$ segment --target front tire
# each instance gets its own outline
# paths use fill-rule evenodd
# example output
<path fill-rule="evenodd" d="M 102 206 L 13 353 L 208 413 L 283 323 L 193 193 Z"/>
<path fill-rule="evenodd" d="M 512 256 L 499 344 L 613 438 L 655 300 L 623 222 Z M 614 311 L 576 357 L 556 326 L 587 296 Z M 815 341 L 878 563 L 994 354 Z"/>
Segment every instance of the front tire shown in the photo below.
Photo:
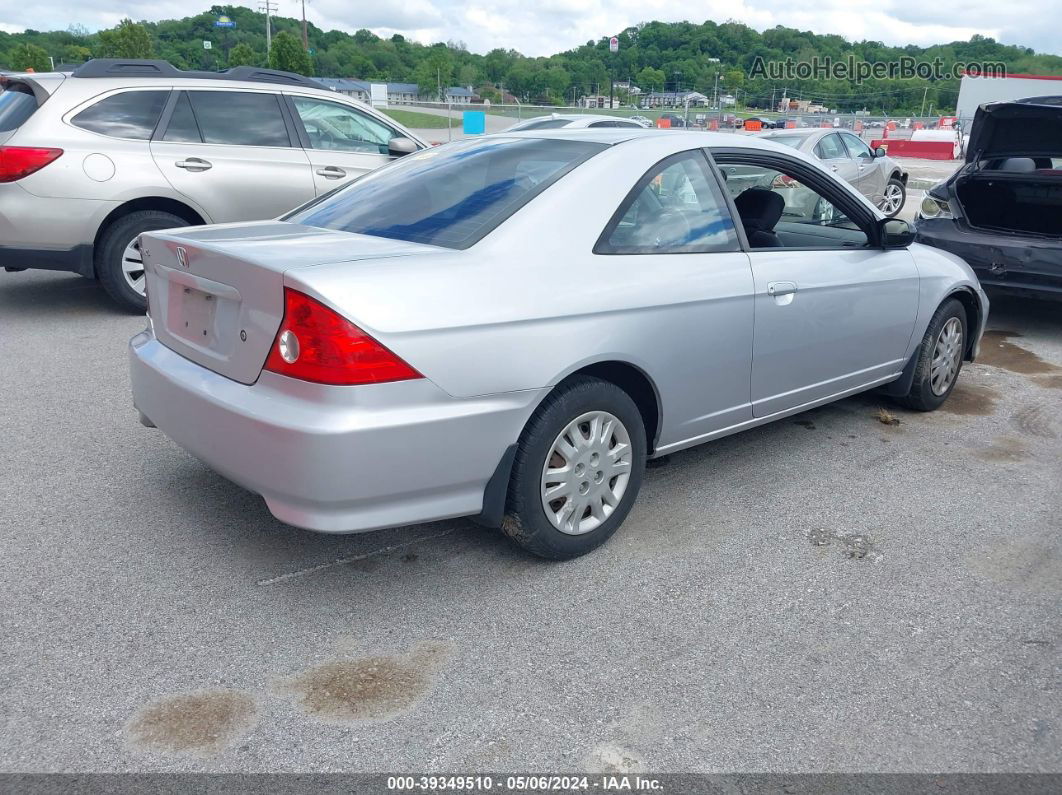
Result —
<path fill-rule="evenodd" d="M 628 394 L 612 383 L 579 375 L 558 386 L 535 411 L 520 437 L 509 487 L 506 513 L 501 530 L 521 547 L 538 556 L 559 561 L 585 555 L 606 541 L 626 518 L 638 494 L 645 470 L 646 436 L 641 413 Z"/>
<path fill-rule="evenodd" d="M 906 200 L 906 186 L 899 178 L 891 177 L 885 188 L 882 203 L 880 209 L 889 217 L 895 217 L 902 209 Z"/>
<path fill-rule="evenodd" d="M 965 354 L 967 337 L 966 314 L 963 306 L 957 299 L 947 299 L 937 310 L 930 322 L 917 352 L 918 357 L 911 389 L 907 394 L 899 398 L 899 402 L 908 408 L 920 411 L 932 411 L 940 407 L 947 399 L 956 384 Z"/>
<path fill-rule="evenodd" d="M 116 220 L 105 230 L 95 251 L 95 262 L 96 272 L 102 285 L 112 299 L 125 309 L 143 314 L 147 307 L 146 295 L 144 290 L 145 278 L 142 260 L 139 251 L 138 237 L 141 233 L 189 225 L 185 219 L 167 212 L 150 210 L 133 212 Z"/>

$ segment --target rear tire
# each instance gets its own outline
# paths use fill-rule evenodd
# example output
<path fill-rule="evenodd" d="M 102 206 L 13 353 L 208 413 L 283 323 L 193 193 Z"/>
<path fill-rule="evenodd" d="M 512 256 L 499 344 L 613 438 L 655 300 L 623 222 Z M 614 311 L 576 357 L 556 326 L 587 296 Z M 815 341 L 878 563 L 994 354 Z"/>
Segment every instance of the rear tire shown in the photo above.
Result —
<path fill-rule="evenodd" d="M 916 354 L 918 358 L 910 391 L 905 395 L 898 398 L 898 402 L 908 408 L 920 411 L 932 411 L 940 407 L 947 399 L 957 382 L 965 354 L 967 337 L 967 320 L 964 306 L 957 299 L 949 299 L 942 303 L 931 320 Z"/>
<path fill-rule="evenodd" d="M 137 270 L 139 252 L 135 241 L 141 233 L 189 225 L 186 220 L 168 212 L 148 210 L 134 212 L 120 218 L 109 225 L 101 237 L 95 251 L 95 269 L 101 283 L 111 298 L 123 308 L 133 312 L 142 313 L 147 309 L 147 303 L 143 286 L 144 279 L 142 267 Z"/>
<path fill-rule="evenodd" d="M 526 551 L 547 559 L 562 560 L 585 555 L 606 541 L 626 518 L 638 494 L 645 470 L 646 444 L 644 424 L 639 409 L 627 393 L 610 382 L 579 375 L 558 386 L 534 412 L 519 440 L 508 492 L 507 512 L 502 522 L 502 531 Z"/>

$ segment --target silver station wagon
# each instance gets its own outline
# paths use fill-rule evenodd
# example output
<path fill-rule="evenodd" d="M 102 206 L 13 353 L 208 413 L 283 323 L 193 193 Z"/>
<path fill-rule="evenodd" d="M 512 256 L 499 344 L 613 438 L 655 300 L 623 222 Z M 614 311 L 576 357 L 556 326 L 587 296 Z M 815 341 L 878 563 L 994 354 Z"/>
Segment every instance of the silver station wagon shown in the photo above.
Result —
<path fill-rule="evenodd" d="M 457 516 L 475 516 L 539 556 L 564 559 L 586 553 L 615 533 L 636 500 L 646 461 L 876 387 L 915 409 L 933 410 L 948 398 L 964 361 L 975 357 L 989 305 L 968 265 L 946 252 L 914 244 L 909 224 L 886 216 L 820 163 L 790 148 L 746 136 L 612 128 L 504 133 L 414 153 L 276 220 L 142 234 L 151 326 L 130 341 L 132 390 L 141 417 L 223 475 L 261 495 L 274 516 L 292 525 L 324 532 L 351 532 Z"/>

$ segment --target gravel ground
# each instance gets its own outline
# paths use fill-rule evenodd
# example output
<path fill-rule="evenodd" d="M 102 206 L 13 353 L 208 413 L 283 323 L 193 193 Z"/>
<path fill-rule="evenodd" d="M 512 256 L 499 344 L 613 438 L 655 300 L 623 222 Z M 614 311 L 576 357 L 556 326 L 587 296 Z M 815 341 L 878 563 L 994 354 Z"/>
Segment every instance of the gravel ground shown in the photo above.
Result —
<path fill-rule="evenodd" d="M 144 320 L 116 313 L 96 286 L 74 276 L 28 272 L 0 275 L 0 498 L 2 633 L 0 637 L 0 770 L 9 771 L 579 771 L 1062 771 L 1060 672 L 1062 565 L 1059 485 L 1062 481 L 1062 319 L 1057 306 L 996 300 L 983 362 L 966 368 L 948 409 L 924 416 L 889 407 L 900 424 L 885 425 L 874 415 L 885 400 L 866 395 L 673 456 L 649 471 L 636 510 L 611 543 L 588 557 L 560 565 L 529 559 L 496 534 L 463 520 L 343 537 L 322 537 L 274 521 L 258 498 L 228 483 L 136 419 L 129 397 L 125 345 Z"/>

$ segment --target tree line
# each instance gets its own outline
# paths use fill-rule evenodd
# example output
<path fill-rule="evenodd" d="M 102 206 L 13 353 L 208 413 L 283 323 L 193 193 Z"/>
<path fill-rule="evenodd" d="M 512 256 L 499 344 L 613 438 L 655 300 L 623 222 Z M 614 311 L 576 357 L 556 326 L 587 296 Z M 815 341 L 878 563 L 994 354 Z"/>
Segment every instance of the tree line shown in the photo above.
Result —
<path fill-rule="evenodd" d="M 890 114 L 912 114 L 927 106 L 945 110 L 955 107 L 958 79 L 810 79 L 781 81 L 749 76 L 757 57 L 765 61 L 826 59 L 889 63 L 904 57 L 944 63 L 1001 62 L 1012 73 L 1062 75 L 1062 57 L 1035 53 L 1031 48 L 1002 44 L 984 36 L 927 47 L 895 47 L 872 41 L 850 42 L 838 35 L 821 35 L 779 26 L 761 33 L 739 22 L 648 22 L 618 32 L 619 53 L 610 53 L 607 36 L 547 57 L 527 57 L 514 50 L 494 49 L 484 54 L 472 53 L 460 40 L 424 45 L 397 34 L 384 39 L 363 28 L 353 34 L 307 26 L 308 49 L 303 47 L 301 20 L 273 16 L 272 49 L 266 54 L 265 15 L 240 6 L 214 6 L 208 11 L 184 19 L 137 23 L 127 19 L 113 28 L 92 33 L 76 24 L 64 31 L 0 33 L 0 69 L 47 71 L 54 64 L 79 63 L 93 57 L 162 58 L 183 69 L 219 70 L 238 65 L 268 66 L 309 75 L 416 83 L 423 97 L 436 97 L 452 85 L 470 86 L 480 95 L 497 103 L 510 95 L 535 104 L 570 104 L 583 95 L 609 94 L 609 84 L 629 82 L 644 91 L 697 91 L 709 97 L 731 93 L 746 107 L 770 107 L 783 96 L 814 101 L 841 112 L 865 109 Z M 219 15 L 228 15 L 235 27 L 215 27 Z M 620 88 L 621 99 L 636 102 Z"/>

